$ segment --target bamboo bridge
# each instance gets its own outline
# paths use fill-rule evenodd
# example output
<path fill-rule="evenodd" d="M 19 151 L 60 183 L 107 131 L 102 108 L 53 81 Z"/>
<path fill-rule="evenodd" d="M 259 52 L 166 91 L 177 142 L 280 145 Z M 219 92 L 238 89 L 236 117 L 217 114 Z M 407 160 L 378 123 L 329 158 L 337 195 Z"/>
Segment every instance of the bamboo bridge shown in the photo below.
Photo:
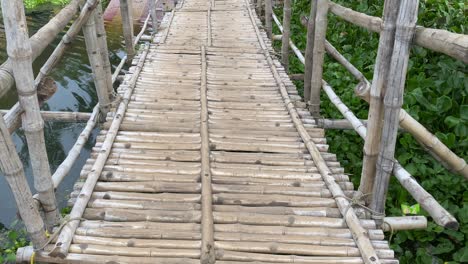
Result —
<path fill-rule="evenodd" d="M 2 6 L 9 43 L 9 55 L 21 102 L 0 119 L 0 164 L 14 193 L 20 213 L 31 237 L 33 246 L 18 249 L 18 263 L 199 263 L 207 264 L 274 263 L 399 263 L 384 236 L 384 231 L 425 228 L 428 222 L 424 216 L 390 217 L 384 216 L 387 179 L 392 173 L 431 216 L 436 223 L 447 228 L 458 228 L 458 222 L 393 159 L 394 139 L 403 110 L 385 106 L 385 120 L 374 121 L 369 117 L 367 128 L 340 100 L 322 77 L 323 56 L 326 51 L 359 79 L 358 92 L 375 107 L 374 83 L 383 83 L 390 74 L 387 94 L 400 98 L 396 88 L 404 86 L 409 40 L 416 34 L 416 44 L 431 48 L 425 28 L 415 27 L 418 1 L 412 0 L 397 1 L 387 0 L 384 20 L 364 15 L 325 0 L 313 0 L 309 22 L 308 47 L 304 56 L 289 38 L 290 0 L 284 0 L 284 20 L 282 25 L 271 11 L 271 1 L 225 0 L 182 0 L 164 17 L 156 31 L 155 1 L 142 30 L 134 39 L 128 1 L 120 0 L 127 55 L 111 77 L 99 1 L 88 0 L 54 54 L 39 74 L 43 77 L 63 54 L 69 40 L 83 28 L 100 102 L 91 114 L 86 127 L 67 158 L 52 176 L 43 175 L 34 199 L 24 180 L 24 173 L 9 134 L 19 126 L 21 112 L 31 151 L 42 152 L 41 129 L 28 128 L 30 115 L 41 121 L 34 92 L 21 88 L 31 85 L 18 80 L 32 80 L 27 70 L 18 72 L 16 66 L 28 67 L 18 52 L 27 50 L 27 34 L 18 34 L 22 29 L 11 22 L 25 23 L 21 1 L 3 0 Z M 379 160 L 373 159 L 374 178 L 364 174 L 357 192 L 334 154 L 329 152 L 323 128 L 334 124 L 317 116 L 321 88 L 346 117 L 346 126 L 352 126 L 367 142 L 374 141 L 366 154 L 380 153 Z M 351 22 L 381 33 L 381 42 L 372 88 L 369 81 L 325 40 L 326 15 L 329 11 Z M 69 171 L 94 126 L 100 121 L 99 115 L 103 121 L 95 145 L 70 196 L 71 214 L 58 220 L 53 191 Z M 436 156 L 445 151 L 448 156 L 441 156 L 445 166 L 467 177 L 466 162 L 447 149 L 426 130 L 421 134 L 405 122 L 417 121 L 408 117 L 399 124 L 420 140 Z M 287 56 L 277 59 L 271 44 L 274 39 L 282 40 L 283 55 L 293 51 L 306 66 L 305 101 L 298 93 L 287 72 Z M 439 42 L 448 41 L 445 46 L 433 41 L 436 50 L 466 61 L 466 36 L 434 30 Z M 126 60 L 132 64 L 115 93 L 112 86 Z M 383 127 L 382 136 L 369 140 L 367 130 Z M 78 12 L 83 1 L 71 1 L 66 12 Z M 283 32 L 282 36 L 271 35 L 273 19 Z M 143 36 L 151 17 L 154 36 Z M 39 168 L 48 160 L 39 159 L 32 163 Z M 38 52 L 32 36 L 32 58 Z M 135 53 L 135 45 L 142 39 L 147 39 Z M 258 17 L 264 11 L 265 27 Z M 48 239 L 43 230 L 53 233 Z M 23 15 L 15 19 L 9 13 Z M 378 147 L 381 138 L 385 147 Z M 395 41 L 393 48 L 386 44 Z"/>

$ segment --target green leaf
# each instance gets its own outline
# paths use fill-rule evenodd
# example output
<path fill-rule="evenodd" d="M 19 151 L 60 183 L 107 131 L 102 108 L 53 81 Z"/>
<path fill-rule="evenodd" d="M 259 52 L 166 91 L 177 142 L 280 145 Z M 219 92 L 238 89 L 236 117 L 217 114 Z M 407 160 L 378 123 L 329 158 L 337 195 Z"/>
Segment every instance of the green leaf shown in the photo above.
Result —
<path fill-rule="evenodd" d="M 447 96 L 444 95 L 444 96 L 438 98 L 437 101 L 436 105 L 438 110 L 441 112 L 445 112 L 451 109 L 452 107 L 452 99 Z"/>
<path fill-rule="evenodd" d="M 450 128 L 452 128 L 456 126 L 460 123 L 460 119 L 453 116 L 449 116 L 445 118 L 444 123 Z"/>
<path fill-rule="evenodd" d="M 415 215 L 419 213 L 420 211 L 420 206 L 421 205 L 417 204 L 410 206 L 406 204 L 402 204 L 401 206 L 402 212 L 405 215 L 412 214 L 410 215 Z"/>
<path fill-rule="evenodd" d="M 468 121 L 468 105 L 461 105 L 460 108 L 460 118 L 463 120 Z"/>

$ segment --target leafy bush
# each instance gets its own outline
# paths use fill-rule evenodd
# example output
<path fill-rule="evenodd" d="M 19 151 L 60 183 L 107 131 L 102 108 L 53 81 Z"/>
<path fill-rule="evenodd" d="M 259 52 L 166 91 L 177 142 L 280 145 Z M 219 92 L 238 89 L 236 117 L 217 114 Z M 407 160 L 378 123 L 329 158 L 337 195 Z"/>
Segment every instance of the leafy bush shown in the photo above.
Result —
<path fill-rule="evenodd" d="M 0 263 L 15 263 L 16 257 L 16 250 L 21 247 L 29 245 L 29 243 L 27 239 L 27 235 L 26 230 L 22 227 L 18 221 L 12 222 L 12 226 L 8 229 L 3 226 L 0 227 Z"/>
<path fill-rule="evenodd" d="M 410 134 L 400 133 L 398 138 L 396 156 L 401 163 L 429 193 L 457 218 L 460 223 L 460 229 L 456 231 L 445 229 L 430 221 L 427 230 L 411 231 L 401 231 L 394 234 L 391 244 L 401 263 L 455 263 L 468 262 L 468 184 L 461 176 L 450 173 L 418 144 Z M 468 91 L 468 80 L 465 76 L 467 71 L 466 65 L 448 56 L 419 47 L 412 47 L 405 90 L 404 108 L 458 155 L 466 160 L 468 156 L 468 105 L 466 98 Z M 330 14 L 327 35 L 327 39 L 370 80 L 372 79 L 379 35 L 353 25 Z M 420 1 L 418 24 L 427 27 L 443 29 L 464 34 L 467 21 L 464 14 L 465 6 L 463 1 L 433 0 Z M 362 167 L 362 157 L 363 141 L 354 131 L 338 131 L 328 130 L 326 134 L 330 145 L 330 151 L 334 152 L 351 177 L 355 185 L 358 186 Z M 367 119 L 368 104 L 356 97 L 353 90 L 357 82 L 340 64 L 330 58 L 325 57 L 324 78 L 335 90 L 340 97 L 359 118 Z M 306 0 L 296 0 L 292 7 L 293 16 L 291 29 L 293 42 L 304 52 L 306 43 L 306 29 L 300 23 L 300 16 L 309 16 L 310 2 Z M 402 215 L 401 204 L 416 204 L 408 192 L 400 185 L 396 179 L 392 178 L 386 203 L 387 215 L 396 216 Z M 333 0 L 340 4 L 366 14 L 381 17 L 384 0 Z M 321 114 L 328 118 L 344 118 L 322 92 Z M 304 71 L 303 65 L 291 53 L 290 58 L 290 73 L 300 73 Z M 282 9 L 275 9 L 277 16 L 282 17 Z M 303 82 L 295 82 L 302 93 Z M 421 213 L 428 216 L 426 212 Z"/>

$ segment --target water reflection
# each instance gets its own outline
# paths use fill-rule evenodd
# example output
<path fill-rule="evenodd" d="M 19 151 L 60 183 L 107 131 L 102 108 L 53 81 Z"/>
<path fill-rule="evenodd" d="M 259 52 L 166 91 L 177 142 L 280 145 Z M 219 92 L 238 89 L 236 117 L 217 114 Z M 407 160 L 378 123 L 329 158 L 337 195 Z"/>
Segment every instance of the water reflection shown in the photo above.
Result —
<path fill-rule="evenodd" d="M 58 89 L 54 96 L 43 105 L 42 110 L 91 112 L 97 102 L 97 98 L 92 77 L 83 37 L 79 35 L 68 50 L 66 55 L 52 72 L 51 76 L 57 83 Z M 86 124 L 76 124 L 53 122 L 46 122 L 45 129 L 45 135 L 49 160 L 52 172 L 57 168 L 73 145 Z M 64 180 L 57 191 L 57 196 L 60 206 L 64 207 L 74 183 L 79 176 L 80 170 L 89 154 L 97 133 L 95 130 L 70 173 Z M 0 171 L 0 222 L 7 226 L 16 218 L 16 208 L 13 197 L 3 176 Z M 106 24 L 111 63 L 114 69 L 124 55 L 122 46 L 121 25 L 110 22 Z M 42 5 L 35 10 L 27 14 L 29 33 L 33 34 L 46 23 L 59 11 L 61 7 L 50 5 Z M 16 147 L 25 167 L 25 171 L 29 182 L 32 188 L 32 176 L 29 155 L 24 134 L 20 128 L 13 136 Z M 59 42 L 59 37 L 34 61 L 33 68 L 36 74 Z M 0 98 L 0 109 L 8 109 L 17 102 L 17 95 L 15 89 L 12 89 Z M 2 23 L 0 25 L 0 61 L 5 61 L 7 57 L 4 31 Z"/>

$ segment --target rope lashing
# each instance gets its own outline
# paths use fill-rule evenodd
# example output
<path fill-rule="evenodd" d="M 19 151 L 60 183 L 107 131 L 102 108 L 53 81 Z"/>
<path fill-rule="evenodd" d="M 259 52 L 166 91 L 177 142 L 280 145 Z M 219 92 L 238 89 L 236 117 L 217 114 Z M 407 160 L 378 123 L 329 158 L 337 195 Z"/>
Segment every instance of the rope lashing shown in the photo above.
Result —
<path fill-rule="evenodd" d="M 372 213 L 374 219 L 382 219 L 386 216 L 384 215 L 386 214 L 378 212 L 368 207 L 364 204 L 364 198 L 372 194 L 370 193 L 363 194 L 362 192 L 357 191 L 352 198 L 350 198 L 344 195 L 337 195 L 333 197 L 334 199 L 338 198 L 342 198 L 347 200 L 349 203 L 343 215 L 344 216 L 348 215 L 347 214 L 348 210 L 354 206 L 358 206 L 371 213 Z"/>

